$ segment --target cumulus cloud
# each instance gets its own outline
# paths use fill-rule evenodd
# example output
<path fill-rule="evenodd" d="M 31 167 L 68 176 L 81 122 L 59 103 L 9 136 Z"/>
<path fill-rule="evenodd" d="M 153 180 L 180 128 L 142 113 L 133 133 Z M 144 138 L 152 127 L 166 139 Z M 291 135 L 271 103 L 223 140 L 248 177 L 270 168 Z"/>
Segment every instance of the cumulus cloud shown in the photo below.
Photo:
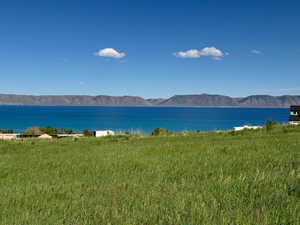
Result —
<path fill-rule="evenodd" d="M 181 58 L 199 58 L 205 56 L 210 57 L 215 60 L 219 60 L 223 57 L 229 54 L 218 49 L 214 47 L 206 47 L 200 50 L 195 49 L 191 49 L 186 51 L 182 51 L 174 53 L 172 54 L 175 56 Z"/>
<path fill-rule="evenodd" d="M 104 57 L 109 58 L 120 59 L 126 56 L 126 54 L 121 52 L 119 52 L 116 50 L 112 48 L 106 48 L 102 49 L 95 53 L 93 54 L 96 56 Z"/>
<path fill-rule="evenodd" d="M 254 49 L 250 51 L 252 54 L 255 54 L 260 55 L 258 54 L 263 54 L 263 52 L 259 50 L 255 49 Z"/>

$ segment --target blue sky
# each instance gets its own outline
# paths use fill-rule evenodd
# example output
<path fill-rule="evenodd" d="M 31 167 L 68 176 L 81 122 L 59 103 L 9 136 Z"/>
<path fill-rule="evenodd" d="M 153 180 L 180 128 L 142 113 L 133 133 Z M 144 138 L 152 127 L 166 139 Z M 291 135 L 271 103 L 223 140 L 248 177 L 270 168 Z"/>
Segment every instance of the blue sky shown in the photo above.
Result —
<path fill-rule="evenodd" d="M 254 0 L 250 1 L 178 0 L 169 1 L 155 0 L 68 1 L 64 0 L 39 1 L 27 0 L 11 1 L 0 2 L 0 93 L 29 94 L 47 95 L 45 94 L 126 95 L 142 96 L 146 98 L 167 97 L 177 94 L 222 94 L 232 96 L 245 96 L 254 94 L 291 95 L 300 94 L 300 12 L 300 1 Z"/>

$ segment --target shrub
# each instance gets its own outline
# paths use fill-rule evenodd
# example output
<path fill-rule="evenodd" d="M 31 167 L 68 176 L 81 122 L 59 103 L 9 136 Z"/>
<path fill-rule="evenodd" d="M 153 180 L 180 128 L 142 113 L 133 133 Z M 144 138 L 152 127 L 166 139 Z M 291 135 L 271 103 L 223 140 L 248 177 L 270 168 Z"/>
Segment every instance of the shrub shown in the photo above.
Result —
<path fill-rule="evenodd" d="M 0 133 L 3 134 L 10 134 L 14 132 L 13 130 L 9 129 L 0 129 Z"/>
<path fill-rule="evenodd" d="M 267 120 L 266 123 L 266 130 L 269 131 L 273 129 L 276 124 L 276 122 L 272 120 Z"/>
<path fill-rule="evenodd" d="M 287 126 L 283 126 L 282 128 L 282 132 L 285 133 L 286 133 L 290 132 L 291 128 L 290 130 Z"/>
<path fill-rule="evenodd" d="M 236 131 L 232 130 L 233 131 L 229 131 L 229 134 L 233 136 L 237 135 L 236 134 Z"/>
<path fill-rule="evenodd" d="M 93 136 L 93 132 L 88 130 L 89 129 L 84 129 L 82 133 L 83 133 L 83 136 L 88 137 Z"/>
<path fill-rule="evenodd" d="M 162 135 L 166 135 L 170 133 L 167 129 L 157 128 L 156 128 L 152 131 L 151 135 L 156 136 Z"/>
<path fill-rule="evenodd" d="M 47 134 L 53 136 L 57 135 L 58 133 L 61 134 L 72 134 L 74 133 L 72 129 L 60 129 L 60 130 L 56 128 L 49 126 L 44 128 L 42 127 L 32 127 L 27 129 L 23 134 L 26 135 L 36 135 Z M 0 132 L 1 134 L 1 129 Z"/>
<path fill-rule="evenodd" d="M 75 132 L 71 129 L 62 129 L 57 131 L 59 132 L 57 133 L 62 134 L 72 134 Z"/>
<path fill-rule="evenodd" d="M 27 135 L 42 135 L 43 133 L 41 129 L 42 128 L 36 127 L 33 127 L 26 129 L 26 131 L 22 134 Z"/>
<path fill-rule="evenodd" d="M 52 135 L 57 135 L 58 132 L 57 129 L 50 126 L 49 126 L 45 128 L 41 128 L 39 129 L 43 132 L 42 133 L 50 135 L 54 136 Z"/>

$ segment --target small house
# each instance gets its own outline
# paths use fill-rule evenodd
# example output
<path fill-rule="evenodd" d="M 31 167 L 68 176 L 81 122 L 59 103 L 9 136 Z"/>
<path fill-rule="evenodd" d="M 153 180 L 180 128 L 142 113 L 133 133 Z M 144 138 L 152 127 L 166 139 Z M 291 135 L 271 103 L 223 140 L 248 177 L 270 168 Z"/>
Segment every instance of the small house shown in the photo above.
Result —
<path fill-rule="evenodd" d="M 300 106 L 298 105 L 292 105 L 290 108 L 289 123 L 290 124 L 300 124 Z"/>
<path fill-rule="evenodd" d="M 57 134 L 57 136 L 56 134 L 57 138 L 78 138 L 83 137 L 83 134 Z"/>
<path fill-rule="evenodd" d="M 9 134 L 11 133 L 3 134 L 1 133 L 0 135 L 0 139 L 5 140 L 12 140 L 16 139 L 20 137 L 20 134 Z"/>
<path fill-rule="evenodd" d="M 110 135 L 114 135 L 115 133 L 113 131 L 109 130 L 102 130 L 98 131 L 95 131 L 94 134 L 95 137 L 102 137 Z"/>
<path fill-rule="evenodd" d="M 43 134 L 37 137 L 40 139 L 52 139 L 53 137 L 47 134 Z"/>

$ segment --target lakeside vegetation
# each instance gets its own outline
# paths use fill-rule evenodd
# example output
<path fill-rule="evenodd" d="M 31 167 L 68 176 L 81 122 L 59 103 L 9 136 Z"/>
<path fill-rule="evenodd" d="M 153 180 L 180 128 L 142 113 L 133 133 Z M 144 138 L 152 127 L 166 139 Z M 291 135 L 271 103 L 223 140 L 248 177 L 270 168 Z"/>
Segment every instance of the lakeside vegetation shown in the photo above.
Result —
<path fill-rule="evenodd" d="M 20 133 L 24 136 L 22 137 L 29 136 L 38 136 L 43 134 L 47 134 L 53 136 L 55 136 L 59 134 L 77 134 L 75 133 L 83 134 L 84 137 L 89 137 L 94 136 L 94 132 L 88 129 L 84 129 L 80 132 L 75 132 L 74 130 L 66 128 L 60 129 L 49 126 L 45 127 L 30 127 Z M 154 129 L 151 133 L 151 135 L 155 136 L 162 135 L 169 135 L 173 133 L 174 132 L 168 131 L 170 130 L 159 128 L 159 127 Z M 267 131 L 271 130 L 273 127 L 277 125 L 276 121 L 271 120 L 267 120 L 265 124 L 265 127 Z M 14 130 L 10 129 L 0 129 L 0 134 L 10 134 L 14 133 Z M 139 133 L 134 133 L 130 132 L 126 131 L 128 132 L 118 133 L 122 135 L 124 134 L 128 135 L 135 134 L 141 134 Z M 245 128 L 245 129 L 249 129 L 250 128 Z M 201 131 L 196 131 L 199 132 Z M 227 131 L 222 131 L 225 132 Z"/>
<path fill-rule="evenodd" d="M 98 224 L 125 225 L 164 225 L 168 224 L 193 225 L 209 224 L 214 225 L 232 224 L 255 225 L 259 224 L 270 225 L 300 225 L 300 126 L 281 126 L 270 123 L 262 129 L 224 132 L 198 132 L 172 133 L 158 129 L 151 135 L 125 134 L 101 138 L 61 139 L 42 140 L 34 139 L 23 139 L 12 141 L 0 141 L 0 224 L 11 225 L 51 225 L 94 225 Z"/>

